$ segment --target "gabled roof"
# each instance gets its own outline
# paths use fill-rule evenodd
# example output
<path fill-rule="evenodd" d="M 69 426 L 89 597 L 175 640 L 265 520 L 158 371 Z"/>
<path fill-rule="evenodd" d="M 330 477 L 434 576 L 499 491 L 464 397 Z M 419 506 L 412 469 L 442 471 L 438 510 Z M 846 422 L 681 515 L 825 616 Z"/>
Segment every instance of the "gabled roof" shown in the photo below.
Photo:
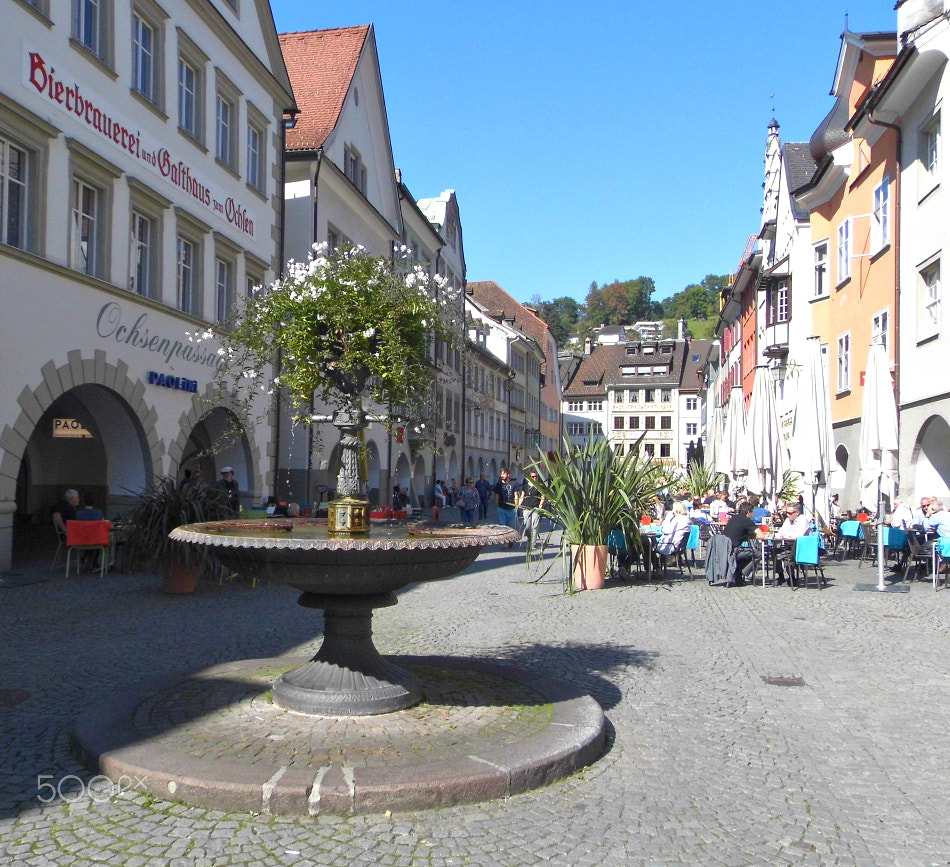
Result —
<path fill-rule="evenodd" d="M 467 286 L 468 292 L 484 309 L 486 314 L 499 321 L 509 320 L 513 319 L 517 327 L 530 337 L 539 345 L 547 361 L 548 340 L 549 330 L 547 324 L 535 313 L 517 301 L 493 281 L 468 281 Z"/>
<path fill-rule="evenodd" d="M 816 172 L 816 163 L 811 154 L 809 143 L 795 143 L 789 143 L 784 146 L 784 163 L 788 181 L 787 189 L 791 193 L 809 183 Z M 791 203 L 793 215 L 798 222 L 809 222 L 809 212 L 799 204 L 792 194 Z"/>
<path fill-rule="evenodd" d="M 287 131 L 287 151 L 319 149 L 336 126 L 367 38 L 371 29 L 371 24 L 336 29 L 280 34 L 279 39 L 300 111 L 295 128 Z"/>
<path fill-rule="evenodd" d="M 688 341 L 677 340 L 673 341 L 636 341 L 620 344 L 595 344 L 590 354 L 583 357 L 569 384 L 564 388 L 563 399 L 605 395 L 609 387 L 639 386 L 661 388 L 678 388 L 683 381 L 684 367 L 687 357 L 686 351 L 689 345 Z M 669 363 L 670 371 L 665 375 L 624 375 L 622 369 L 638 365 L 653 366 L 661 360 Z M 642 351 L 649 347 L 659 350 L 663 347 L 671 347 L 671 353 Z M 704 360 L 708 350 L 708 345 L 700 352 Z M 686 387 L 692 389 L 692 383 L 686 383 Z M 701 369 L 701 364 L 693 366 Z"/>

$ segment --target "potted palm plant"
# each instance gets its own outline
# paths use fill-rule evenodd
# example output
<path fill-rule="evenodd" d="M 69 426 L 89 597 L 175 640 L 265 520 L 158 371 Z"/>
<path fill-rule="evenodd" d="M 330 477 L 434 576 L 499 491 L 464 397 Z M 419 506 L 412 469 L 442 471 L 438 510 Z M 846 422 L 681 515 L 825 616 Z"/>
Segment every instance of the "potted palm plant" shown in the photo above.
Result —
<path fill-rule="evenodd" d="M 206 546 L 197 546 L 173 541 L 168 537 L 171 531 L 181 525 L 234 518 L 236 514 L 228 505 L 226 492 L 192 483 L 181 486 L 172 478 L 159 478 L 143 491 L 136 493 L 137 502 L 121 521 L 128 562 L 132 568 L 152 567 L 161 573 L 162 589 L 169 593 L 189 593 L 194 591 L 197 579 L 209 575 L 216 562 Z"/>
<path fill-rule="evenodd" d="M 542 475 L 536 486 L 544 501 L 542 512 L 562 526 L 562 554 L 570 555 L 572 580 L 567 582 L 568 589 L 597 589 L 603 586 L 606 573 L 608 536 L 616 529 L 628 539 L 638 539 L 639 518 L 649 501 L 660 490 L 660 466 L 641 453 L 638 442 L 622 457 L 605 438 L 591 437 L 583 446 L 575 446 L 565 439 L 561 456 L 541 453 L 539 461 L 532 466 Z"/>

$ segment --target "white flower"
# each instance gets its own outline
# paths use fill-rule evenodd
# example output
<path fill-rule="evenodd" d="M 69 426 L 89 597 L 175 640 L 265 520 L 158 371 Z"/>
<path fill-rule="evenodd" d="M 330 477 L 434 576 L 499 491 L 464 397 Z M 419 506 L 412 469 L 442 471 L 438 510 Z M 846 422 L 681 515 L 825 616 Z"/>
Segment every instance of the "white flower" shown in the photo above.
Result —
<path fill-rule="evenodd" d="M 370 327 L 362 332 L 364 338 L 370 339 L 376 334 L 375 328 Z"/>

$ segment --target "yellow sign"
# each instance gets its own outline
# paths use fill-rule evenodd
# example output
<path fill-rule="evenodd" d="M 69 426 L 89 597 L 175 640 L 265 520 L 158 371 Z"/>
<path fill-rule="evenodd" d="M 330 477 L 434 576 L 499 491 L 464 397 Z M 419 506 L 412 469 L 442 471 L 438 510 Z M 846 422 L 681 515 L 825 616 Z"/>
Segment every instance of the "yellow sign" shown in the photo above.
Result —
<path fill-rule="evenodd" d="M 54 438 L 92 438 L 92 434 L 82 427 L 81 423 L 74 419 L 54 418 L 52 434 Z"/>

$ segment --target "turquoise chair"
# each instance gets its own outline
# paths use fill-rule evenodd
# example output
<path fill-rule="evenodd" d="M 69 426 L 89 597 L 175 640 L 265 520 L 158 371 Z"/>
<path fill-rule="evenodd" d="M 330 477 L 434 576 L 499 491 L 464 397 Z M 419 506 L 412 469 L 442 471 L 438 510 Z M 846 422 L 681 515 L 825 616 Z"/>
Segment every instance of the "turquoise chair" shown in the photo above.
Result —
<path fill-rule="evenodd" d="M 815 577 L 817 589 L 821 589 L 822 582 L 827 584 L 820 561 L 819 538 L 817 534 L 812 534 L 798 537 L 795 546 L 795 564 L 803 579 L 804 586 L 808 587 L 808 570 L 811 569 Z"/>
<path fill-rule="evenodd" d="M 694 523 L 690 529 L 686 544 L 685 549 L 694 566 L 696 566 L 696 557 L 695 552 L 700 546 L 700 527 Z M 690 574 L 691 577 L 691 569 Z"/>

